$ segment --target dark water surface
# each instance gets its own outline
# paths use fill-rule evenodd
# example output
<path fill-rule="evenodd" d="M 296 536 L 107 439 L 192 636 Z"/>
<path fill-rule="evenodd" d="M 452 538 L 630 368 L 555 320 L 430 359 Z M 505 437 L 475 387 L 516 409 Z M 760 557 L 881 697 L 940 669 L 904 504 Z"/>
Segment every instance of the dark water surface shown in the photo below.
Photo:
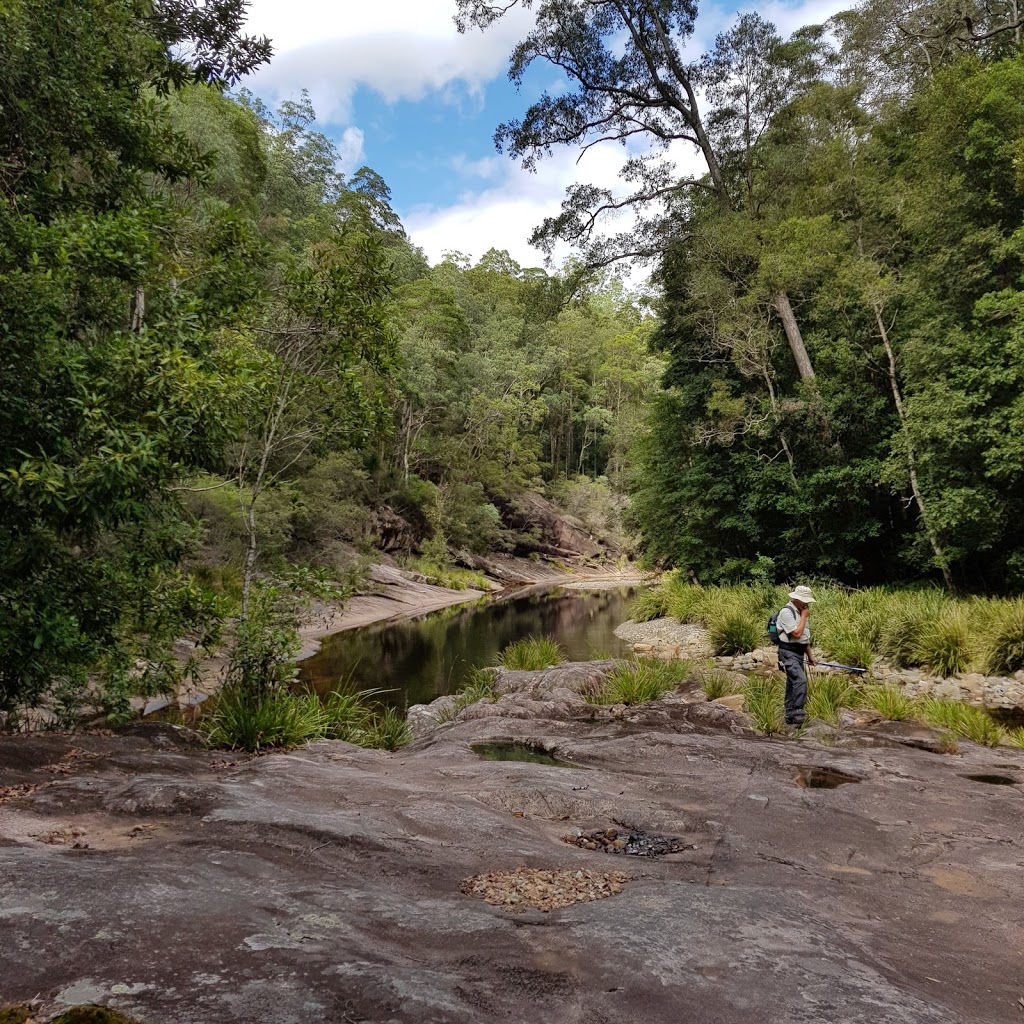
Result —
<path fill-rule="evenodd" d="M 473 667 L 493 665 L 505 645 L 528 636 L 552 635 L 563 647 L 570 661 L 628 654 L 630 646 L 614 636 L 614 629 L 628 618 L 627 605 L 634 590 L 625 587 L 601 591 L 555 589 L 539 592 L 533 590 L 520 596 L 508 593 L 467 606 L 449 608 L 422 619 L 341 632 L 325 638 L 319 653 L 300 662 L 300 680 L 323 694 L 349 678 L 360 688 L 379 687 L 394 690 L 383 699 L 397 706 L 427 703 L 438 696 L 459 690 Z"/>

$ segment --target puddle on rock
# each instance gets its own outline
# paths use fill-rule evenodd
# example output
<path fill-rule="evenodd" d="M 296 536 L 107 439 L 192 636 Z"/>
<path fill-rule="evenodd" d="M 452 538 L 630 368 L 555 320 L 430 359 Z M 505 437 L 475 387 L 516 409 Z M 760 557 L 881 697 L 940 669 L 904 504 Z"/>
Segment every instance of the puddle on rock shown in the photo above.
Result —
<path fill-rule="evenodd" d="M 798 773 L 796 781 L 797 785 L 806 788 L 834 789 L 845 784 L 861 782 L 861 778 L 838 769 L 807 765 L 796 765 Z"/>
<path fill-rule="evenodd" d="M 966 774 L 961 776 L 962 777 L 972 781 L 995 785 L 1010 786 L 1019 784 L 1019 780 L 1004 775 L 992 774 Z"/>
<path fill-rule="evenodd" d="M 602 851 L 606 853 L 650 857 L 655 857 L 695 848 L 692 844 L 688 844 L 676 837 L 653 835 L 637 830 L 626 829 L 619 827 L 585 832 L 576 828 L 571 835 L 564 837 L 565 842 L 585 849 Z"/>
<path fill-rule="evenodd" d="M 556 758 L 540 745 L 513 741 L 493 742 L 471 744 L 471 750 L 480 757 L 487 760 L 502 761 L 525 762 L 559 767 L 580 768 L 581 766 Z"/>

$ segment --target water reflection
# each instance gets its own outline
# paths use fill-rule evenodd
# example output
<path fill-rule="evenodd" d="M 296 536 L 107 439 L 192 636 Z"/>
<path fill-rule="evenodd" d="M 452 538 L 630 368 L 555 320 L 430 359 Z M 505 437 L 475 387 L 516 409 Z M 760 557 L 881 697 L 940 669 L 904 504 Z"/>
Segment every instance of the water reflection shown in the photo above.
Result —
<path fill-rule="evenodd" d="M 420 620 L 339 633 L 327 638 L 318 654 L 300 663 L 302 681 L 325 693 L 350 675 L 360 687 L 382 687 L 395 690 L 385 698 L 396 706 L 427 702 L 460 688 L 473 666 L 492 665 L 505 645 L 530 635 L 552 635 L 562 645 L 571 661 L 628 654 L 628 646 L 614 636 L 614 629 L 628 617 L 627 607 L 632 587 L 601 591 L 551 590 L 517 596 L 505 595 L 499 600 L 448 609 Z"/>

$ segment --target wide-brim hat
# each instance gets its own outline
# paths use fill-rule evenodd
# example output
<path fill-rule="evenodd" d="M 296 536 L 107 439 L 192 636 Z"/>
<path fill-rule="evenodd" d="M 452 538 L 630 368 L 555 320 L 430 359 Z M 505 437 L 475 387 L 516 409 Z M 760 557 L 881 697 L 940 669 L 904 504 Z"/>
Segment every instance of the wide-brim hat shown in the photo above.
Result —
<path fill-rule="evenodd" d="M 811 604 L 816 602 L 809 587 L 801 585 L 796 587 L 793 591 L 788 594 L 789 598 L 794 600 L 798 600 L 806 604 Z"/>

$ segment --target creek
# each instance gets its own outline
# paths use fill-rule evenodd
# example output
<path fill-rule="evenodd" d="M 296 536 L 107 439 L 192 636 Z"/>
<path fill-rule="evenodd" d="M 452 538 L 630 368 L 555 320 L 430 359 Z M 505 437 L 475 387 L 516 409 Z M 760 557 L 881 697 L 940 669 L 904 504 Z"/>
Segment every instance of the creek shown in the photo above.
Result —
<path fill-rule="evenodd" d="M 430 702 L 441 695 L 459 690 L 475 667 L 494 665 L 501 651 L 510 643 L 531 636 L 551 636 L 561 644 L 569 661 L 629 655 L 630 646 L 613 635 L 616 627 L 628 618 L 627 606 L 634 590 L 628 587 L 600 590 L 549 589 L 540 591 L 532 587 L 520 594 L 510 590 L 470 605 L 455 606 L 419 619 L 348 630 L 326 636 L 318 653 L 300 662 L 300 682 L 324 694 L 339 686 L 387 689 L 381 700 L 398 707 Z"/>

